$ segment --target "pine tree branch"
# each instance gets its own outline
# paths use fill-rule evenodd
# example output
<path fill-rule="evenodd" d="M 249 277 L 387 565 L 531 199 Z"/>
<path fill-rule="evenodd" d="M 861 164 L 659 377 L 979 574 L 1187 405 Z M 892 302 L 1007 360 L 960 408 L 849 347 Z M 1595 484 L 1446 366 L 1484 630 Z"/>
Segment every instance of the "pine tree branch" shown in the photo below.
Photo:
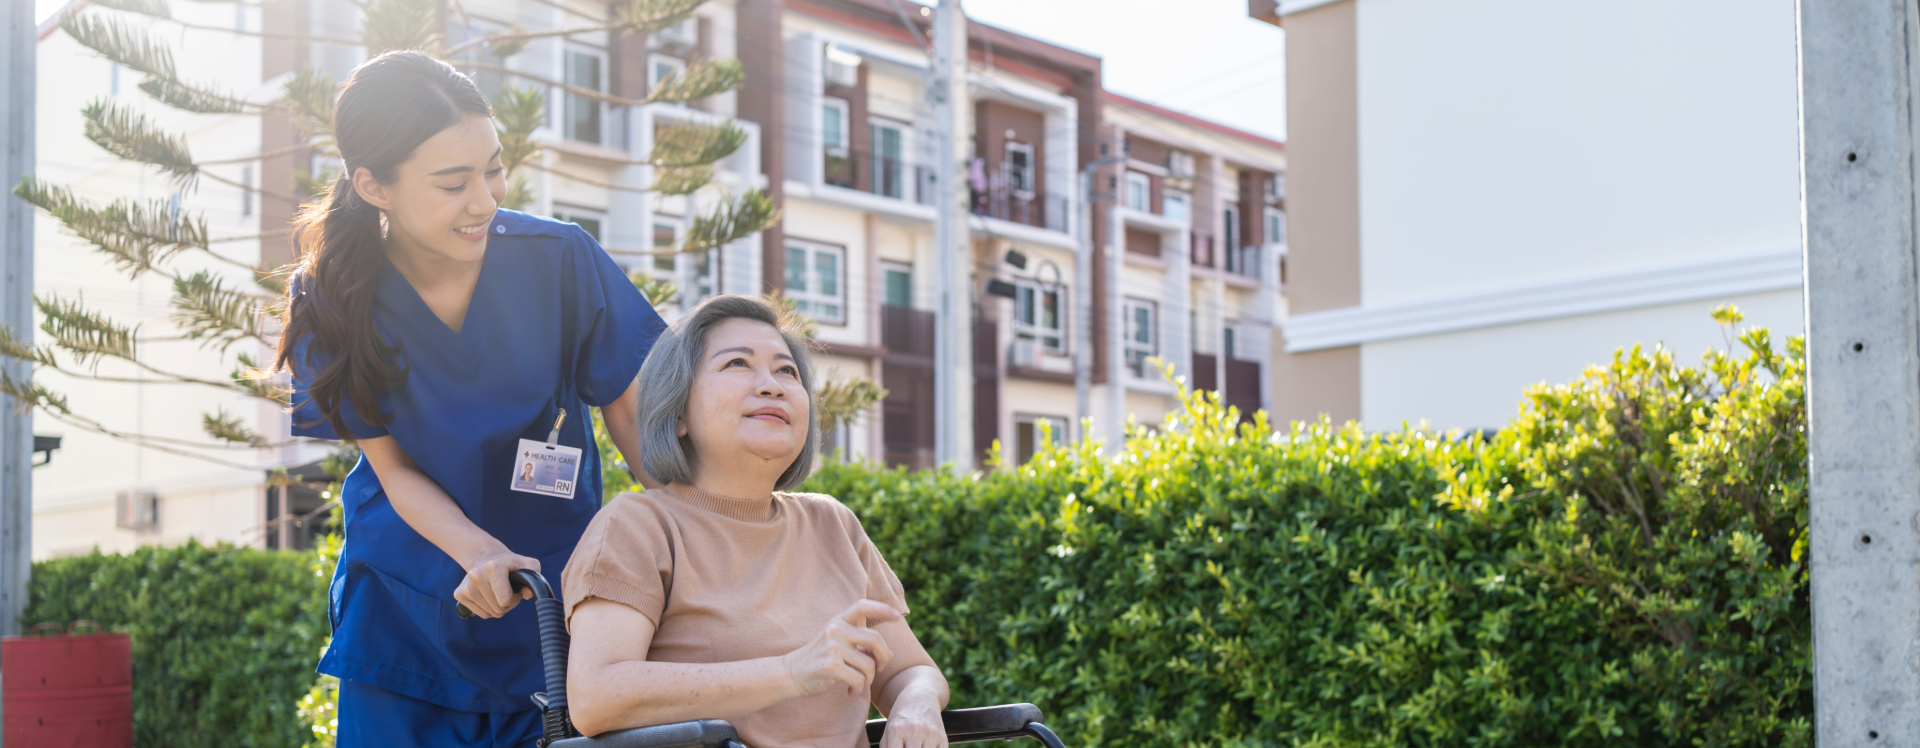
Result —
<path fill-rule="evenodd" d="M 147 118 L 109 100 L 101 99 L 91 103 L 83 110 L 86 136 L 108 152 L 123 159 L 147 164 L 172 175 L 176 183 L 184 187 L 190 186 L 199 171 L 183 138 L 163 132 L 150 124 Z"/>
<path fill-rule="evenodd" d="M 633 0 L 626 5 L 615 9 L 612 20 L 603 21 L 583 16 L 598 22 L 585 25 L 533 31 L 523 30 L 489 34 L 465 41 L 448 49 L 449 56 L 482 43 L 493 45 L 517 42 L 523 44 L 534 39 L 571 36 L 577 34 L 602 32 L 619 33 L 656 33 L 685 21 L 707 0 Z M 471 28 L 471 23 L 463 20 L 463 26 Z M 510 54 L 497 54 L 503 58 Z"/>
<path fill-rule="evenodd" d="M 714 175 L 714 168 L 708 165 L 658 167 L 654 174 L 654 183 L 647 191 L 657 192 L 665 196 L 681 196 L 693 194 L 711 182 Z"/>
<path fill-rule="evenodd" d="M 236 113 L 254 105 L 231 96 L 188 85 L 178 77 L 170 50 L 150 36 L 140 32 L 117 18 L 102 18 L 92 14 L 69 13 L 61 18 L 60 27 L 80 43 L 102 56 L 147 75 L 141 86 L 142 90 L 168 104 L 206 113 Z"/>
<path fill-rule="evenodd" d="M 680 249 L 683 252 L 697 252 L 722 246 L 766 229 L 779 222 L 782 213 L 765 192 L 755 189 L 735 199 L 724 200 L 707 215 L 696 216 Z"/>
<path fill-rule="evenodd" d="M 363 19 L 359 31 L 361 42 L 372 56 L 395 50 L 418 50 L 440 57 L 444 55 L 444 41 L 434 0 L 372 0 L 363 7 Z"/>
<path fill-rule="evenodd" d="M 597 91 L 552 80 L 533 74 L 512 69 L 505 66 L 492 63 L 460 61 L 457 66 L 499 73 L 535 82 L 544 86 L 562 89 L 568 93 L 594 100 L 622 106 L 639 106 L 648 102 L 604 94 Z"/>
<path fill-rule="evenodd" d="M 220 278 L 205 270 L 175 281 L 171 320 L 190 338 L 201 341 L 204 347 L 216 346 L 223 352 L 236 342 L 249 339 L 270 347 L 275 343 L 266 336 L 263 325 L 264 315 L 260 297 L 226 286 Z"/>
<path fill-rule="evenodd" d="M 645 100 L 646 103 L 682 103 L 702 99 L 734 89 L 744 81 L 744 70 L 738 59 L 698 61 L 664 78 L 652 88 Z"/>
<path fill-rule="evenodd" d="M 87 309 L 79 302 L 62 299 L 58 297 L 36 295 L 34 301 L 44 318 L 40 329 L 52 337 L 57 348 L 68 352 L 78 363 L 87 364 L 90 360 L 95 368 L 102 358 L 112 358 L 129 363 L 144 371 L 175 382 L 198 384 L 253 395 L 258 395 L 255 389 L 232 382 L 223 382 L 169 372 L 152 366 L 138 359 L 136 346 L 138 326 L 121 325 L 100 314 Z"/>
<path fill-rule="evenodd" d="M 304 67 L 284 84 L 282 102 L 288 109 L 296 126 L 307 139 L 330 138 L 334 105 L 341 88 L 326 74 L 319 69 L 309 65 Z"/>
<path fill-rule="evenodd" d="M 508 189 L 501 202 L 501 206 L 511 210 L 521 210 L 536 201 L 536 197 L 523 174 L 516 173 L 508 185 Z"/>
<path fill-rule="evenodd" d="M 494 112 L 498 136 L 501 142 L 501 157 L 503 166 L 510 172 L 516 171 L 540 153 L 540 146 L 532 137 L 533 132 L 546 123 L 546 97 L 536 89 L 505 85 L 497 92 Z"/>
<path fill-rule="evenodd" d="M 657 167 L 685 167 L 709 165 L 727 157 L 739 149 L 747 140 L 747 132 L 736 122 L 730 120 L 717 124 L 709 124 L 680 121 L 670 123 L 656 129 L 654 142 L 646 162 Z"/>
<path fill-rule="evenodd" d="M 265 466 L 235 462 L 168 445 L 176 440 L 118 431 L 67 411 L 55 412 L 44 408 L 40 411 L 57 421 L 72 427 L 106 436 L 144 448 L 199 460 L 231 468 L 252 471 L 261 470 Z M 255 449 L 251 447 L 234 447 L 223 445 L 206 445 L 195 442 L 193 446 L 202 449 Z M 6 387 L 5 383 L 0 383 L 0 389 Z"/>
<path fill-rule="evenodd" d="M 155 266 L 185 249 L 207 249 L 205 218 L 174 211 L 166 201 L 156 200 L 144 205 L 128 199 L 118 200 L 103 209 L 91 206 L 64 187 L 40 181 L 29 174 L 14 190 L 15 195 L 51 214 L 69 230 L 111 257 L 119 268 L 135 277 L 145 272 L 155 272 L 172 278 L 171 274 Z"/>
<path fill-rule="evenodd" d="M 267 108 L 233 97 L 186 85 L 176 81 L 150 76 L 138 83 L 138 88 L 152 97 L 172 107 L 201 114 L 258 114 Z"/>
<path fill-rule="evenodd" d="M 260 368 L 249 353 L 242 351 L 235 356 L 238 366 L 229 374 L 234 384 L 256 397 L 275 403 L 283 407 L 290 407 L 291 392 L 275 382 L 271 371 Z"/>
<path fill-rule="evenodd" d="M 887 389 L 867 378 L 841 375 L 837 369 L 829 372 L 815 389 L 817 394 L 813 398 L 814 408 L 819 412 L 822 432 L 829 432 L 858 423 L 861 416 L 887 397 L 889 393 Z"/>

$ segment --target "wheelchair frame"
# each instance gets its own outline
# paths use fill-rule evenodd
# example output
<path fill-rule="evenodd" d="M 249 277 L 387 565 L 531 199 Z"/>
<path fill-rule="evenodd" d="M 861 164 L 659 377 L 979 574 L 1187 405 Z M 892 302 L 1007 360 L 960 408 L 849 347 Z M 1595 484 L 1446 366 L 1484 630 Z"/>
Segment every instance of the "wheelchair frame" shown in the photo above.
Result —
<path fill-rule="evenodd" d="M 550 584 L 537 572 L 523 569 L 510 572 L 509 579 L 514 591 L 532 590 L 547 691 L 531 696 L 542 712 L 542 735 L 537 744 L 541 748 L 747 748 L 732 725 L 724 720 L 705 719 L 611 731 L 594 737 L 583 737 L 573 728 L 567 712 L 566 675 L 570 637 L 565 628 L 563 602 L 555 597 Z M 943 711 L 940 715 L 951 745 L 1028 737 L 1038 740 L 1047 748 L 1065 748 L 1059 738 L 1043 724 L 1044 713 L 1031 703 Z M 879 748 L 888 720 L 880 719 L 866 722 L 868 748 Z M 456 610 L 463 619 L 474 615 L 462 604 Z"/>

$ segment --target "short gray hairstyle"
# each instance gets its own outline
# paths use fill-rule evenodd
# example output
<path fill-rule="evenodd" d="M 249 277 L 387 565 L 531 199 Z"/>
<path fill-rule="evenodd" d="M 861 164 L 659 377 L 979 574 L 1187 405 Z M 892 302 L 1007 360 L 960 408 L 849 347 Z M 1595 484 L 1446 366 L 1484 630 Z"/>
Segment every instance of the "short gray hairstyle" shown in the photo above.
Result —
<path fill-rule="evenodd" d="M 664 483 L 693 484 L 697 459 L 690 441 L 677 435 L 677 426 L 686 413 L 693 384 L 711 331 L 723 322 L 736 318 L 763 322 L 777 330 L 786 343 L 798 369 L 801 383 L 809 398 L 807 437 L 801 452 L 778 480 L 774 489 L 784 491 L 798 487 L 811 474 L 819 440 L 820 428 L 817 410 L 812 405 L 815 386 L 808 339 L 783 320 L 781 312 L 762 298 L 738 295 L 716 295 L 704 301 L 661 333 L 640 370 L 638 420 L 642 465 L 653 478 Z"/>

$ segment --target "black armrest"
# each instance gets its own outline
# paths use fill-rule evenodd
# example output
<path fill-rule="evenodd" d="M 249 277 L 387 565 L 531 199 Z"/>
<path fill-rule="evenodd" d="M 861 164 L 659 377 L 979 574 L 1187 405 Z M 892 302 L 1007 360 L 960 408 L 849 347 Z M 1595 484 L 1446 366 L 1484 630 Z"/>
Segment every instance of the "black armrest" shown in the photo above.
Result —
<path fill-rule="evenodd" d="M 717 748 L 727 741 L 738 741 L 738 736 L 733 726 L 725 720 L 697 720 L 692 721 L 611 731 L 594 737 L 579 737 L 556 740 L 548 748 Z"/>
<path fill-rule="evenodd" d="M 1027 725 L 1044 722 L 1042 710 L 1030 703 L 1016 704 L 945 711 L 941 715 L 950 743 L 978 742 L 1027 735 Z M 870 746 L 879 747 L 888 723 L 885 719 L 867 721 L 867 735 Z"/>

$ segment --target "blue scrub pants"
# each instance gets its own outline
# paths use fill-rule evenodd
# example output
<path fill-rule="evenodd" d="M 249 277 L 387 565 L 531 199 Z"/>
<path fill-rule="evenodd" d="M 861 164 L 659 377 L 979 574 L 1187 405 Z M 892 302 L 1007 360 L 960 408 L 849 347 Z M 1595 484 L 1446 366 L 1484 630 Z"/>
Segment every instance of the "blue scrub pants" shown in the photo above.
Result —
<path fill-rule="evenodd" d="M 541 734 L 540 712 L 534 709 L 508 714 L 462 712 L 368 685 L 351 681 L 341 681 L 339 695 L 337 748 L 397 748 L 409 746 L 444 746 L 466 748 L 532 748 Z"/>

